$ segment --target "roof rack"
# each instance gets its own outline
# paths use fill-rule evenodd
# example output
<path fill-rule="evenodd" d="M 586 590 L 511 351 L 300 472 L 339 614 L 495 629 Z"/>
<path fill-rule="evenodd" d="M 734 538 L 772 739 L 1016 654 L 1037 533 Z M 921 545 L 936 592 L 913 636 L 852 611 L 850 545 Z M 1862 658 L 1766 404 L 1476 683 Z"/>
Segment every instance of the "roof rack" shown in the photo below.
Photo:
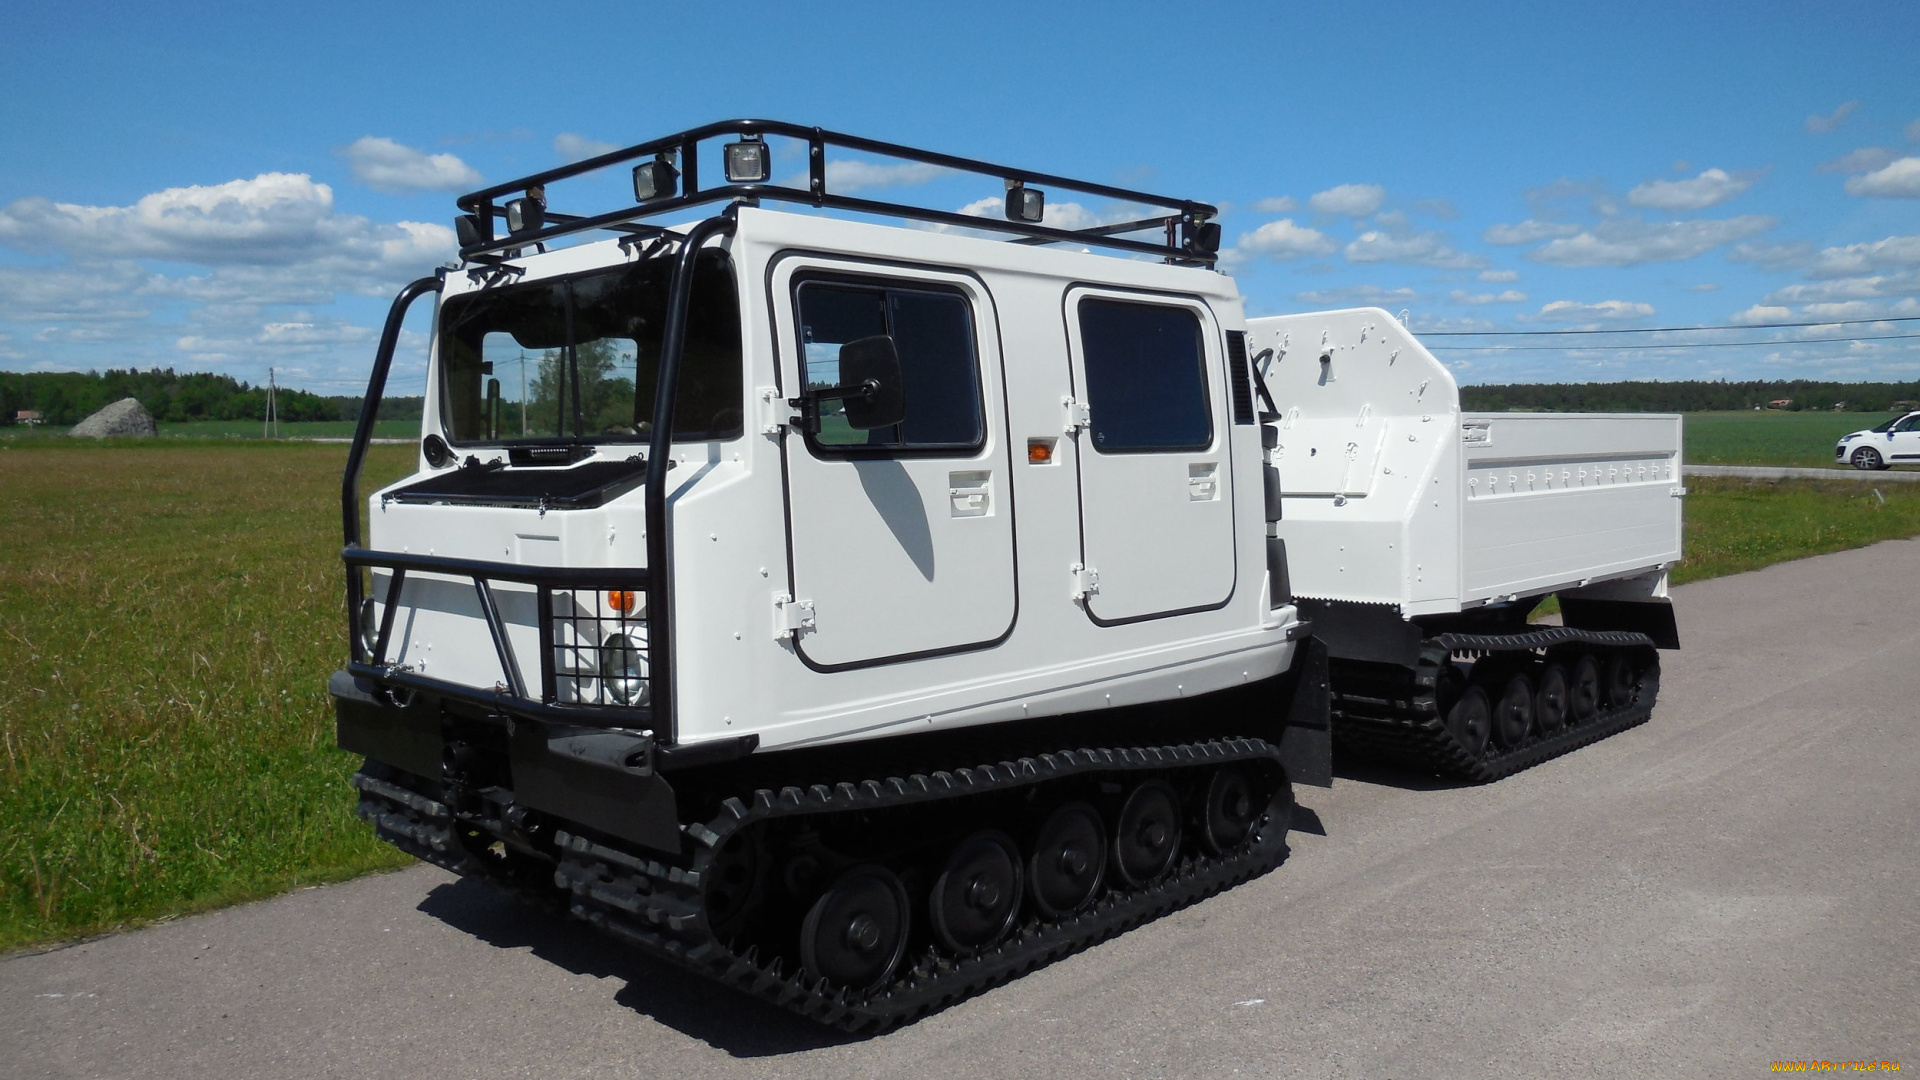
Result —
<path fill-rule="evenodd" d="M 608 230 L 629 234 L 654 234 L 664 229 L 643 223 L 646 219 L 709 202 L 770 200 L 1016 234 L 1016 243 L 1075 243 L 1161 257 L 1175 264 L 1212 266 L 1218 256 L 1219 230 L 1216 206 L 999 165 L 777 121 L 740 119 L 698 127 L 462 195 L 457 204 L 465 214 L 458 222 L 463 261 L 495 262 L 500 253 L 587 231 Z M 1005 220 L 836 193 L 829 189 L 829 148 L 883 156 L 1003 180 L 1009 193 L 1033 185 L 1141 205 L 1149 217 L 1076 229 L 1063 229 L 1013 217 L 1012 208 Z M 804 141 L 808 147 L 807 188 L 771 184 L 770 155 L 764 150 L 750 152 L 746 161 L 758 163 L 758 180 L 701 187 L 698 165 L 701 143 L 731 136 L 736 145 L 762 143 L 767 135 Z M 662 194 L 633 205 L 588 216 L 545 210 L 545 185 L 632 162 Z M 521 200 L 499 203 L 500 197 L 524 192 L 538 206 L 516 206 L 519 228 L 496 236 L 495 221 L 515 225 L 508 210 Z M 1124 235 L 1161 229 L 1164 242 Z"/>

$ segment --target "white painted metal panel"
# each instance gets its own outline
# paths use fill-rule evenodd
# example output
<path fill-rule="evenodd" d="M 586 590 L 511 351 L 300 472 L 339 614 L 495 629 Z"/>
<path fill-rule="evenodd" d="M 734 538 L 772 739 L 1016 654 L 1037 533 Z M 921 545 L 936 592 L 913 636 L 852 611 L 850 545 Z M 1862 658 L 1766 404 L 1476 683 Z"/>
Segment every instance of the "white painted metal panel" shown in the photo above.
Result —
<path fill-rule="evenodd" d="M 1220 330 L 1205 304 L 1188 297 L 1077 288 L 1066 294 L 1065 318 L 1076 386 L 1084 396 L 1088 381 L 1078 308 L 1083 301 L 1100 299 L 1172 307 L 1190 313 L 1199 323 L 1210 430 L 1208 444 L 1201 449 L 1140 452 L 1106 452 L 1094 444 L 1090 428 L 1078 433 L 1083 555 L 1082 565 L 1097 574 L 1097 588 L 1085 597 L 1087 610 L 1098 621 L 1115 622 L 1215 607 L 1227 601 L 1235 586 L 1233 484 L 1228 449 L 1229 423 Z M 1070 594 L 1084 587 L 1063 576 L 1063 586 Z"/>
<path fill-rule="evenodd" d="M 809 663 L 825 667 L 879 662 L 990 644 L 1008 634 L 1016 612 L 1009 454 L 1004 429 L 998 330 L 991 297 L 971 275 L 798 256 L 777 262 L 770 286 L 784 387 L 803 386 L 802 353 L 793 312 L 793 280 L 805 271 L 855 274 L 872 281 L 915 282 L 960 290 L 970 305 L 983 403 L 984 444 L 977 452 L 855 460 L 815 452 L 800 432 L 785 435 L 794 599 L 813 602 L 813 624 L 799 635 L 797 647 Z"/>

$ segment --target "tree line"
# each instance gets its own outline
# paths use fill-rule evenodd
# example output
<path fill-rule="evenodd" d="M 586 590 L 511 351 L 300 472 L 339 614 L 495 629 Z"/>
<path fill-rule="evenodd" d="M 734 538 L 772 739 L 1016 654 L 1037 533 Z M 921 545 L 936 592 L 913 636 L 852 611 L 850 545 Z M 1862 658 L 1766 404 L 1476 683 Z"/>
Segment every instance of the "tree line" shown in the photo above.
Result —
<path fill-rule="evenodd" d="M 1841 383 L 1806 380 L 1778 381 L 1663 381 L 1563 384 L 1461 385 L 1462 407 L 1470 411 L 1639 412 L 1687 412 L 1769 408 L 1774 401 L 1790 400 L 1785 408 L 1795 411 L 1829 411 L 1844 403 L 1845 411 L 1878 412 L 1893 411 L 1896 402 L 1920 402 L 1920 382 Z"/>
<path fill-rule="evenodd" d="M 37 411 L 48 425 L 73 425 L 107 404 L 129 397 L 137 399 L 159 423 L 177 423 L 208 420 L 264 420 L 268 389 L 221 374 L 183 373 L 157 368 L 147 371 L 133 370 L 77 373 L 0 373 L 0 423 L 11 423 L 20 411 Z M 283 422 L 358 420 L 362 396 L 326 396 L 280 387 L 274 397 L 275 412 Z M 382 400 L 381 419 L 419 419 L 422 408 L 421 397 L 390 397 Z"/>

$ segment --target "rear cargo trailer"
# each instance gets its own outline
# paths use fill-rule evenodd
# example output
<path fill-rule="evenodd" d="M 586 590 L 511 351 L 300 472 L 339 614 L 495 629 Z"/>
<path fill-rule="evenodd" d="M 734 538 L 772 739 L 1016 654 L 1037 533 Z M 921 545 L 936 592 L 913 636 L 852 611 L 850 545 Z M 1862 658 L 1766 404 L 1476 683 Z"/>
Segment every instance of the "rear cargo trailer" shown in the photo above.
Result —
<path fill-rule="evenodd" d="M 682 132 L 461 197 L 461 263 L 404 289 L 388 317 L 342 487 L 350 661 L 332 679 L 340 746 L 367 758 L 356 778 L 362 816 L 403 851 L 571 914 L 655 956 L 824 1022 L 867 1032 L 910 1020 L 1282 864 L 1295 784 L 1331 784 L 1333 737 L 1429 767 L 1486 778 L 1645 717 L 1656 683 L 1672 498 L 1651 509 L 1651 468 L 1677 469 L 1677 426 L 1666 422 L 1462 418 L 1451 379 L 1382 311 L 1247 321 L 1234 280 L 1213 270 L 1220 239 L 1214 206 L 776 122 L 746 120 Z M 370 494 L 357 481 L 404 317 L 418 300 L 436 307 L 425 409 L 414 472 Z M 982 217 L 838 192 L 831 162 L 881 159 L 931 166 L 1004 192 L 1004 216 Z M 1071 230 L 1046 224 L 1048 193 L 1135 206 L 1136 220 Z M 576 179 L 631 170 L 632 204 L 548 208 Z M 530 354 L 542 368 L 535 402 L 506 401 L 504 367 Z M 799 183 L 771 184 L 772 142 L 785 139 L 809 164 Z M 1559 594 L 1572 629 L 1528 629 L 1522 607 Z M 1580 495 L 1569 518 L 1538 510 L 1531 484 Z"/>
<path fill-rule="evenodd" d="M 1333 722 L 1341 745 L 1424 771 L 1473 780 L 1493 779 L 1646 719 L 1658 689 L 1658 648 L 1678 647 L 1666 576 L 1682 551 L 1681 419 L 1677 415 L 1480 413 L 1462 412 L 1454 378 L 1401 323 L 1377 308 L 1249 319 L 1248 344 L 1273 418 L 1267 457 L 1282 493 L 1281 514 L 1268 530 L 1284 548 L 1293 593 L 1332 658 Z M 1561 626 L 1534 625 L 1528 618 L 1548 595 L 1559 598 Z"/>

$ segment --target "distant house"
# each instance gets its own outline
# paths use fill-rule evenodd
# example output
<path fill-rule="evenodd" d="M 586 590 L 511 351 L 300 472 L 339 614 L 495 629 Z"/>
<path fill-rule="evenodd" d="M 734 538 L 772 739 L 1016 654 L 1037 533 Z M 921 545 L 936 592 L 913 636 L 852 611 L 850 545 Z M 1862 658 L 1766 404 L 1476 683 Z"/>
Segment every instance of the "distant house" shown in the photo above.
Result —
<path fill-rule="evenodd" d="M 1844 412 L 1848 411 L 1848 403 L 1844 401 L 1837 401 L 1832 407 L 1832 412 Z"/>
<path fill-rule="evenodd" d="M 44 423 L 44 417 L 41 412 L 34 410 L 19 410 L 14 414 L 13 423 L 22 425 L 33 426 Z"/>
<path fill-rule="evenodd" d="M 1793 399 L 1789 398 L 1773 399 L 1768 404 L 1766 408 L 1780 410 L 1791 409 L 1793 405 Z"/>

